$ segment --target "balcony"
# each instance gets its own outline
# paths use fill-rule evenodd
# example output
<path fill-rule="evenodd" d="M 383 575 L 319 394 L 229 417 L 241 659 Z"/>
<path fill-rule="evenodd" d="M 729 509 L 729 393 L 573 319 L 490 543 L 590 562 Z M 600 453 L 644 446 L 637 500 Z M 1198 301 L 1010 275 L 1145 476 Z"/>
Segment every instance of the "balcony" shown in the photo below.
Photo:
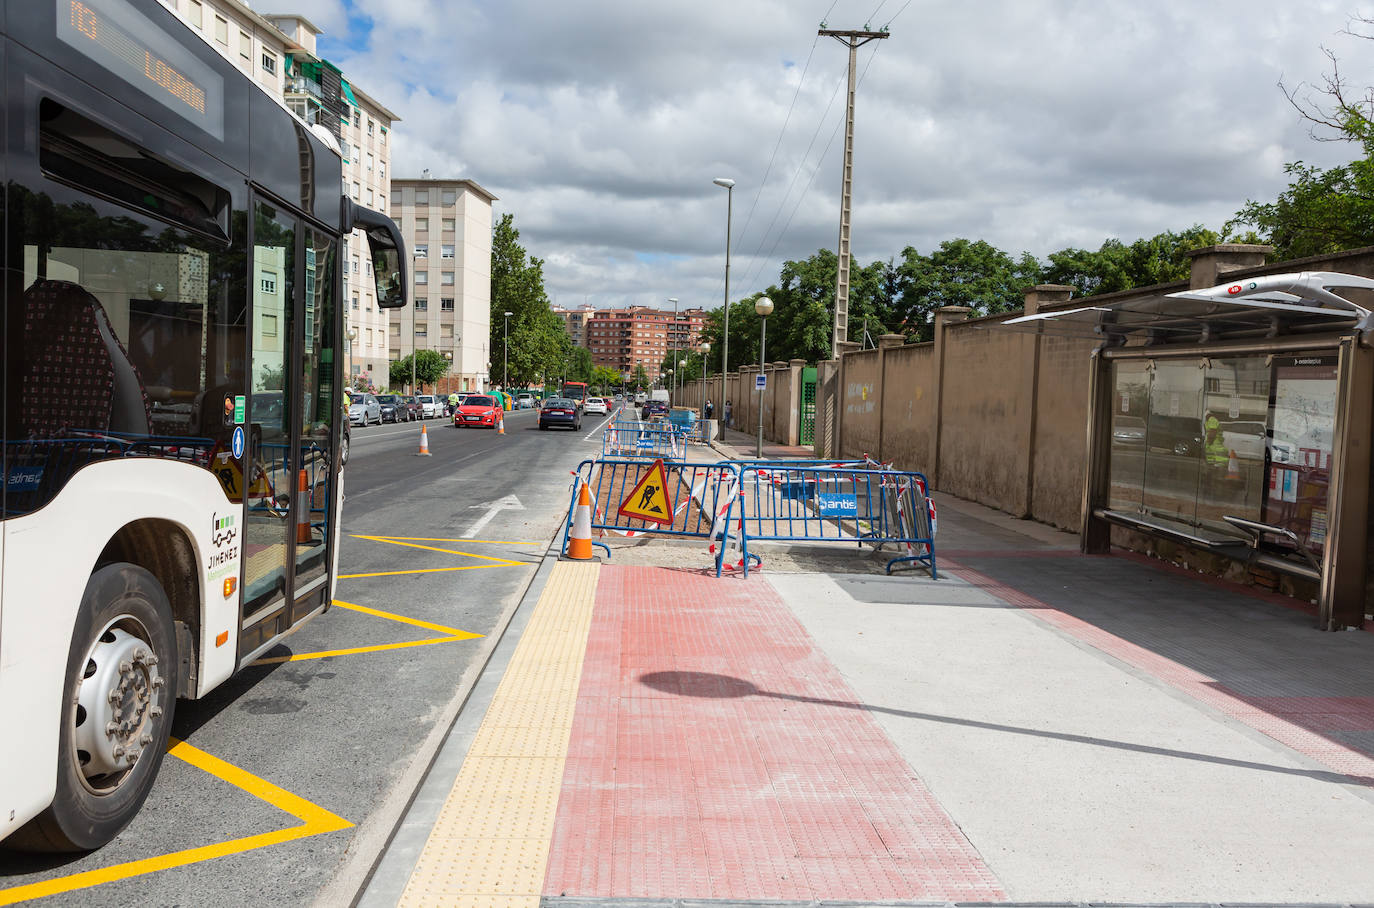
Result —
<path fill-rule="evenodd" d="M 296 76 L 285 80 L 284 93 L 288 95 L 295 94 L 308 94 L 323 103 L 323 93 L 320 84 L 315 80 L 301 76 Z"/>

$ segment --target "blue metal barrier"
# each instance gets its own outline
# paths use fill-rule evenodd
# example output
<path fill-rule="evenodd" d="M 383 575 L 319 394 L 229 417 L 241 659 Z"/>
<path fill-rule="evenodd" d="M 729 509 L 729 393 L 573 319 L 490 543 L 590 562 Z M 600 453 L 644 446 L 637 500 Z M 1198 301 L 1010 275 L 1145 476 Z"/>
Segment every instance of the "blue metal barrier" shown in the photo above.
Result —
<path fill-rule="evenodd" d="M 860 548 L 867 543 L 879 550 L 889 544 L 903 547 L 907 554 L 889 560 L 886 571 L 901 562 L 925 563 L 933 579 L 937 578 L 934 546 L 935 520 L 925 477 L 920 473 L 868 468 L 864 466 L 814 466 L 798 461 L 736 461 L 741 477 L 739 531 L 746 577 L 750 558 L 762 560 L 748 550 L 749 541 L 851 542 Z"/>
<path fill-rule="evenodd" d="M 686 439 L 684 433 L 663 422 L 650 423 L 639 421 L 620 420 L 607 423 L 602 436 L 602 457 L 636 457 L 681 459 L 686 454 Z"/>
<path fill-rule="evenodd" d="M 628 500 L 649 471 L 657 469 L 653 460 L 602 458 L 582 461 L 575 472 L 562 546 L 566 550 L 573 521 L 579 483 L 587 482 L 593 503 L 592 529 L 628 537 L 648 534 L 717 540 L 714 555 L 716 573 L 720 575 L 738 497 L 740 471 L 729 462 L 705 463 L 663 462 L 663 468 L 667 487 L 664 491 L 673 512 L 670 519 L 660 523 L 620 514 L 621 505 Z"/>

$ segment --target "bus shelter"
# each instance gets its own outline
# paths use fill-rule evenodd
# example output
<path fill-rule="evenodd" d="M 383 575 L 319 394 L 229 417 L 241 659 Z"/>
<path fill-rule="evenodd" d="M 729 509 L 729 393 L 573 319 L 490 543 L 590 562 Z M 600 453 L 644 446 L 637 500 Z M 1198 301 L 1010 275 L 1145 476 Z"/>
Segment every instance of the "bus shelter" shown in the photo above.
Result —
<path fill-rule="evenodd" d="M 1371 338 L 1374 281 L 1353 274 L 1304 272 L 1251 278 L 1211 287 L 1027 315 L 1004 322 L 1003 327 L 1040 334 L 1098 339 L 1091 356 L 1086 470 L 1081 509 L 1081 549 L 1086 553 L 1107 553 L 1113 524 L 1310 581 L 1317 591 L 1319 627 L 1328 630 L 1361 625 L 1366 610 L 1367 556 L 1374 378 L 1374 342 Z"/>

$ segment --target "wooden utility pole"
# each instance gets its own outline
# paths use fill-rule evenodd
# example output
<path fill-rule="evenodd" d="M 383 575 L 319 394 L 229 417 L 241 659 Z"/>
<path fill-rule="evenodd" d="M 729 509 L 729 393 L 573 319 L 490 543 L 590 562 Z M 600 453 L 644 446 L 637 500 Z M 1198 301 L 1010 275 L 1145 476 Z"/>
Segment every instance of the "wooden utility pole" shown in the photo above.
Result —
<path fill-rule="evenodd" d="M 850 213 L 852 182 L 853 129 L 856 86 L 856 52 L 859 47 L 873 40 L 890 37 L 886 28 L 879 31 L 861 30 L 832 30 L 822 27 L 817 34 L 834 37 L 849 48 L 848 82 L 841 198 L 841 213 L 838 250 L 836 298 L 832 337 L 832 359 L 839 356 L 839 343 L 847 340 L 847 326 L 850 256 Z"/>

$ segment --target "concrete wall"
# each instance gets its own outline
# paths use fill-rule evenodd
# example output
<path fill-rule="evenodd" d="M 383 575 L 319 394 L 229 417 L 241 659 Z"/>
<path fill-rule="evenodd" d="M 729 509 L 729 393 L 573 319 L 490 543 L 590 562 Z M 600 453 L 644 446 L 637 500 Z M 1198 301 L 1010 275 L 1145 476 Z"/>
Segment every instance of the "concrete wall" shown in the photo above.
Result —
<path fill-rule="evenodd" d="M 930 469 L 934 460 L 936 401 L 937 388 L 934 371 L 934 343 L 925 343 L 893 347 L 883 351 L 885 361 L 882 385 L 880 425 L 881 443 L 878 453 L 882 460 L 911 465 L 922 472 Z"/>

